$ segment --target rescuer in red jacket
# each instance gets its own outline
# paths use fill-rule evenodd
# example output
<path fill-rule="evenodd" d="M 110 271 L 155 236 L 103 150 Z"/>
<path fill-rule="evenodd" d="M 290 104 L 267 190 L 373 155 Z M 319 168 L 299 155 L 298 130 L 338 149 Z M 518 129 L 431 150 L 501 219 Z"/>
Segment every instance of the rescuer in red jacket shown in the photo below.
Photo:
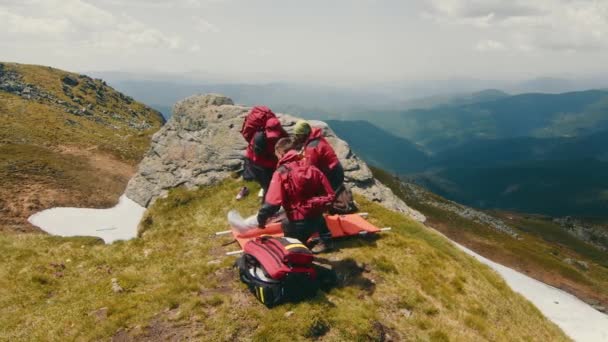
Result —
<path fill-rule="evenodd" d="M 289 138 L 281 138 L 276 145 L 276 154 L 279 159 L 278 166 L 272 177 L 264 203 L 257 216 L 259 226 L 264 227 L 267 220 L 283 206 L 286 212 L 287 219 L 282 226 L 285 236 L 295 238 L 306 244 L 313 233 L 319 232 L 320 242 L 312 248 L 313 253 L 319 253 L 329 249 L 331 236 L 326 224 L 323 213 L 334 200 L 335 195 L 325 175 L 317 168 L 303 161 L 297 151 L 293 150 L 293 141 Z"/>
<path fill-rule="evenodd" d="M 315 166 L 325 174 L 329 181 L 334 191 L 338 191 L 344 182 L 344 170 L 334 150 L 327 140 L 324 138 L 322 129 L 318 128 L 312 128 L 307 121 L 299 120 L 294 127 L 295 145 L 302 146 L 302 152 L 304 159 L 311 165 Z"/>
<path fill-rule="evenodd" d="M 264 192 L 264 197 L 266 193 L 278 161 L 274 150 L 276 142 L 281 138 L 287 135 L 276 115 L 267 106 L 254 106 L 245 119 L 240 132 L 248 144 L 246 153 L 244 178 L 250 180 L 256 180 L 260 185 Z"/>

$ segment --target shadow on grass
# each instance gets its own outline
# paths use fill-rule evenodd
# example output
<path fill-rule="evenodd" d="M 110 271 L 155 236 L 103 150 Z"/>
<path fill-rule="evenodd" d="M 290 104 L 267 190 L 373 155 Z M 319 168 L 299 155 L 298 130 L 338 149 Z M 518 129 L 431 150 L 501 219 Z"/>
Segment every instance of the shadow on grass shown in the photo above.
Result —
<path fill-rule="evenodd" d="M 375 290 L 375 283 L 370 279 L 366 278 L 364 274 L 368 271 L 365 267 L 360 265 L 353 258 L 348 258 L 343 260 L 333 261 L 322 258 L 316 258 L 315 268 L 317 269 L 318 277 L 320 284 L 320 289 L 324 292 L 330 293 L 333 288 L 355 287 L 363 291 L 368 295 L 372 295 Z"/>
<path fill-rule="evenodd" d="M 334 250 L 338 251 L 342 249 L 361 248 L 363 247 L 368 248 L 377 248 L 377 241 L 381 238 L 381 234 L 370 234 L 361 236 L 357 235 L 338 238 L 333 240 L 334 242 Z"/>

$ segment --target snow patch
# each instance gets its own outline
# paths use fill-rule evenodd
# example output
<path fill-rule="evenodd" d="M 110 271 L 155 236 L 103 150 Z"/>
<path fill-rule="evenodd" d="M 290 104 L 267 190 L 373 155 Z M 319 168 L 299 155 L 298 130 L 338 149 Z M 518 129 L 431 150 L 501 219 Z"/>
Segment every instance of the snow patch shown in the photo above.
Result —
<path fill-rule="evenodd" d="M 459 248 L 479 261 L 489 266 L 502 276 L 510 287 L 530 301 L 550 320 L 560 327 L 567 335 L 576 341 L 588 341 L 593 342 L 608 341 L 608 316 L 596 310 L 589 305 L 572 295 L 556 288 L 548 285 L 509 268 L 494 262 L 478 254 L 467 248 L 452 241 Z"/>
<path fill-rule="evenodd" d="M 102 238 L 105 243 L 111 243 L 118 240 L 128 240 L 137 236 L 137 228 L 146 209 L 130 199 L 125 195 L 121 195 L 119 202 L 115 207 L 107 209 L 73 208 L 54 208 L 45 210 L 37 213 L 29 217 L 27 221 L 52 235 L 57 235 L 66 237 L 75 236 L 92 236 Z"/>

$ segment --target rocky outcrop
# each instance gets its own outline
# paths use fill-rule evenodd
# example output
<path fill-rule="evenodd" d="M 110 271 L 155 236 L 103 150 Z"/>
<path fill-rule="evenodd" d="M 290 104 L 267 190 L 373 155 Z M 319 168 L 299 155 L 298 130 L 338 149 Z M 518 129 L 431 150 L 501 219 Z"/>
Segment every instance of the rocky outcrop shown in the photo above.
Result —
<path fill-rule="evenodd" d="M 173 115 L 163 128 L 153 136 L 151 148 L 140 164 L 138 172 L 130 181 L 126 191 L 127 196 L 136 202 L 147 207 L 157 198 L 166 194 L 169 189 L 181 186 L 191 187 L 211 185 L 242 170 L 246 144 L 239 132 L 243 121 L 250 108 L 234 104 L 232 100 L 222 95 L 211 94 L 193 96 L 183 100 L 175 105 Z M 354 191 L 389 208 L 406 214 L 419 221 L 424 221 L 425 217 L 420 213 L 410 208 L 389 189 L 374 178 L 368 166 L 354 154 L 347 143 L 337 137 L 327 125 L 320 121 L 310 121 L 313 126 L 322 127 L 328 140 L 334 148 L 344 167 L 346 181 Z M 298 118 L 285 114 L 277 114 L 286 131 L 290 132 Z"/>
<path fill-rule="evenodd" d="M 453 213 L 461 217 L 472 221 L 508 235 L 514 238 L 518 238 L 519 234 L 512 228 L 503 221 L 497 218 L 475 209 L 438 197 L 424 189 L 414 184 L 406 182 L 401 182 L 401 186 L 404 191 L 406 198 L 443 210 Z"/>
<path fill-rule="evenodd" d="M 608 227 L 586 223 L 571 217 L 564 217 L 562 218 L 557 218 L 553 219 L 553 222 L 560 225 L 559 226 L 571 235 L 604 251 L 608 251 Z"/>
<path fill-rule="evenodd" d="M 134 129 L 141 130 L 149 129 L 155 125 L 158 120 L 164 122 L 164 119 L 160 113 L 151 109 L 142 111 L 129 107 L 135 101 L 130 97 L 115 91 L 103 81 L 85 75 L 69 74 L 60 75 L 61 87 L 64 97 L 59 93 L 39 85 L 25 82 L 21 74 L 3 63 L 0 63 L 0 92 L 4 92 L 18 96 L 25 100 L 38 102 L 58 108 L 66 113 L 82 117 L 100 124 L 115 128 L 116 121 L 121 122 Z M 150 112 L 154 112 L 154 118 L 150 121 Z"/>

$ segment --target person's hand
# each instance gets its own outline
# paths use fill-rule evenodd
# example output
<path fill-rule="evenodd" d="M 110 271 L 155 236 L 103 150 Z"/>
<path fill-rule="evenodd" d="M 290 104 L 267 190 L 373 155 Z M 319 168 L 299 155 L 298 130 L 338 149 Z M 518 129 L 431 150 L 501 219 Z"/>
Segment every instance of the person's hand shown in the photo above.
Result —
<path fill-rule="evenodd" d="M 265 219 L 259 215 L 258 216 L 257 218 L 258 222 L 258 228 L 263 229 L 265 228 L 266 219 Z"/>

